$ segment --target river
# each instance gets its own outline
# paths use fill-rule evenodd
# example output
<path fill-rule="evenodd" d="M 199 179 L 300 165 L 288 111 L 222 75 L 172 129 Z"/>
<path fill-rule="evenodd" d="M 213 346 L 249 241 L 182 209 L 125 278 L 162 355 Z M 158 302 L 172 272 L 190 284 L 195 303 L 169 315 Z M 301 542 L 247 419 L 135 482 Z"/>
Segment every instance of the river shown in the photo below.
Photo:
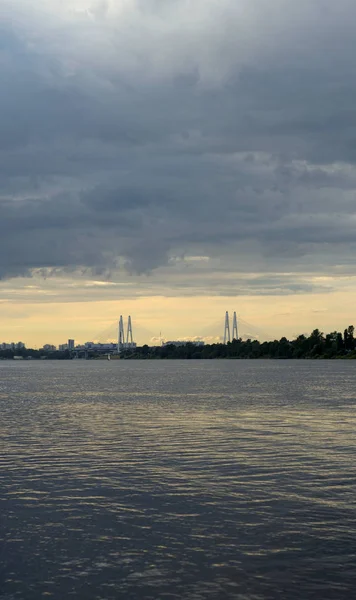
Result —
<path fill-rule="evenodd" d="M 260 600 L 351 599 L 354 589 L 356 560 L 356 361 L 83 361 L 0 362 L 0 599 L 7 600 L 71 599 L 76 600 Z"/>

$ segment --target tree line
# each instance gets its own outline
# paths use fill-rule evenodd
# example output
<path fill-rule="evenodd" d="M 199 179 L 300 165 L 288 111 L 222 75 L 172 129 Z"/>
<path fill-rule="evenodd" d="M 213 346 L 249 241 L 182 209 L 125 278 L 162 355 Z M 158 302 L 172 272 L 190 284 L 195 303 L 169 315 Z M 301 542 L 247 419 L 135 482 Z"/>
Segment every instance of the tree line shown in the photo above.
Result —
<path fill-rule="evenodd" d="M 45 359 L 50 359 L 65 360 L 73 358 L 71 354 L 68 350 L 62 351 L 57 350 L 55 351 L 49 351 L 42 349 L 23 348 L 18 350 L 14 349 L 0 349 L 0 360 L 10 359 L 14 359 L 14 356 L 23 358 L 24 359 L 32 359 L 36 360 Z"/>
<path fill-rule="evenodd" d="M 226 344 L 217 343 L 198 346 L 189 342 L 182 346 L 176 346 L 172 344 L 158 347 L 151 347 L 145 345 L 134 350 L 127 350 L 120 353 L 120 358 L 129 359 L 260 359 L 332 359 L 345 358 L 356 359 L 356 340 L 354 336 L 354 326 L 350 325 L 343 333 L 335 331 L 324 335 L 320 330 L 316 329 L 308 336 L 302 334 L 292 340 L 283 337 L 279 340 L 261 342 L 257 340 L 248 339 L 246 340 L 238 339 Z M 25 359 L 73 359 L 73 353 L 67 351 L 53 351 L 37 350 L 24 348 L 20 350 L 0 350 L 0 359 L 11 359 L 15 356 L 21 356 Z M 88 352 L 87 357 L 91 359 L 99 358 L 101 356 L 94 352 Z"/>
<path fill-rule="evenodd" d="M 122 354 L 122 358 L 131 359 L 217 359 L 221 358 L 234 359 L 256 359 L 260 358 L 271 359 L 315 359 L 356 358 L 356 341 L 354 337 L 354 328 L 351 324 L 343 333 L 335 331 L 325 335 L 318 329 L 313 330 L 309 337 L 303 334 L 292 340 L 283 337 L 279 340 L 261 342 L 257 340 L 250 339 L 246 340 L 238 339 L 226 344 L 218 343 L 205 345 L 200 347 L 188 342 L 182 346 L 169 345 L 152 348 L 147 345 L 142 346 L 134 351 L 127 351 Z"/>

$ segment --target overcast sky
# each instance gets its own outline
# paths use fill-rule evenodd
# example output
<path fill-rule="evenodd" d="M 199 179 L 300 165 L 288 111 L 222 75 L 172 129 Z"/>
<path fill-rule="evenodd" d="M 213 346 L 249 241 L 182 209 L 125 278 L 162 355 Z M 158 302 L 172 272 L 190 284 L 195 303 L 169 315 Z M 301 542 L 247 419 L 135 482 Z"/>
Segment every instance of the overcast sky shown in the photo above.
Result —
<path fill-rule="evenodd" d="M 57 341 L 58 336 L 91 337 L 124 312 L 154 333 L 163 328 L 166 337 L 198 335 L 230 310 L 274 335 L 299 333 L 314 327 L 333 329 L 355 323 L 356 277 L 356 169 L 356 2 L 352 0 L 140 0 L 1 0 L 0 38 L 0 340 Z"/>

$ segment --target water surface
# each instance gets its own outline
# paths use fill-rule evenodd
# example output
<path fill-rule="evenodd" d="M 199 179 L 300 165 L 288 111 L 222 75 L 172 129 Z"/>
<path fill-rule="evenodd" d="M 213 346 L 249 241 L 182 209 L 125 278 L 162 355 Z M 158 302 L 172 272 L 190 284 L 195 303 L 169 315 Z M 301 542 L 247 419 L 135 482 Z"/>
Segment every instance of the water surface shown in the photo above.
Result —
<path fill-rule="evenodd" d="M 323 599 L 348 600 L 353 596 L 356 568 L 356 363 L 352 361 L 126 361 L 16 362 L 4 361 L 0 363 L 0 598 L 6 600 L 37 600 L 41 598 L 87 600 L 172 600 L 239 599 L 254 600 Z"/>

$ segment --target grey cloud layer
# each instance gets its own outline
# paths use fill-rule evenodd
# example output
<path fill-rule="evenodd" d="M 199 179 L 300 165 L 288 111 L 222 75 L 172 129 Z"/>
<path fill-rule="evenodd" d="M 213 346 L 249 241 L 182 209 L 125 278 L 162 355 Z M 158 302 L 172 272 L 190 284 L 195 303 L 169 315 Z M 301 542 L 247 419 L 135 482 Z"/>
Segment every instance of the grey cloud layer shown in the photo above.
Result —
<path fill-rule="evenodd" d="M 284 286 L 287 292 L 310 289 L 297 276 L 312 267 L 321 272 L 354 272 L 355 241 L 356 88 L 355 69 L 356 41 L 352 26 L 356 17 L 356 5 L 349 0 L 307 2 L 248 0 L 165 1 L 73 2 L 14 0 L 5 3 L 0 29 L 0 279 L 27 274 L 36 268 L 92 271 L 96 275 L 115 277 L 122 268 L 136 277 L 166 265 L 167 277 L 179 289 L 179 278 L 173 275 L 172 257 L 192 254 L 210 256 L 217 286 L 224 268 L 233 271 L 294 272 L 295 284 Z M 283 288 L 283 278 L 265 285 L 266 293 Z M 202 263 L 190 267 L 203 277 Z"/>

